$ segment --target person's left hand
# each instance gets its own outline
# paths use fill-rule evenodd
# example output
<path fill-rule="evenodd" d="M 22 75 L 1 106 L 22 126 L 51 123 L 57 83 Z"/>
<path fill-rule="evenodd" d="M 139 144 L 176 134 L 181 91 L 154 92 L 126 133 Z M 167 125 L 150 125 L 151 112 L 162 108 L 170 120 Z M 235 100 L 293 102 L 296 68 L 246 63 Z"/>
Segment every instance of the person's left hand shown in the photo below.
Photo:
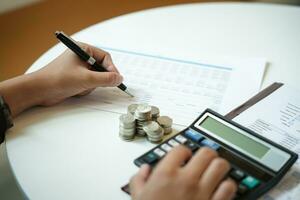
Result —
<path fill-rule="evenodd" d="M 171 150 L 158 164 L 153 170 L 152 173 L 149 165 L 143 165 L 135 176 L 130 180 L 130 191 L 133 200 L 196 200 L 229 200 L 234 198 L 237 187 L 235 182 L 229 178 L 225 178 L 230 168 L 230 164 L 225 160 L 218 156 L 217 152 L 207 147 L 204 147 L 197 151 L 193 157 L 191 151 L 183 145 L 180 145 Z M 186 163 L 184 167 L 182 163 Z"/>

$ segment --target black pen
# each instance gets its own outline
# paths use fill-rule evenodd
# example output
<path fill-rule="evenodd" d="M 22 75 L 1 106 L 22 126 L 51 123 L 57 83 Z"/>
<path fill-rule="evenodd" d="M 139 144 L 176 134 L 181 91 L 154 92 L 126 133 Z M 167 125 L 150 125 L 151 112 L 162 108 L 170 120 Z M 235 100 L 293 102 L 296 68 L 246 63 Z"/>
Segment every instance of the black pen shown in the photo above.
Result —
<path fill-rule="evenodd" d="M 79 46 L 78 46 L 74 40 L 61 31 L 56 31 L 55 34 L 58 39 L 70 49 L 77 55 L 81 58 L 80 59 L 92 66 L 92 67 L 95 71 L 102 72 L 109 72 L 105 68 L 98 63 L 96 62 L 95 58 L 94 58 L 91 56 Z M 132 97 L 134 97 L 128 90 L 127 86 L 122 83 L 117 87 Z"/>

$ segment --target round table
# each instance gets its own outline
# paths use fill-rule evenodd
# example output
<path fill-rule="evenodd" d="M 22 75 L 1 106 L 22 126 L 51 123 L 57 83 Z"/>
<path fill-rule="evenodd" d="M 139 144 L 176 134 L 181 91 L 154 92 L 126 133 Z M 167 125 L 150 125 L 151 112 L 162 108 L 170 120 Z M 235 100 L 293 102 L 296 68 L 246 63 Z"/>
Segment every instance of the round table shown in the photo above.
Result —
<path fill-rule="evenodd" d="M 134 13 L 114 18 L 87 28 L 72 36 L 77 40 L 95 45 L 123 49 L 157 55 L 193 60 L 218 56 L 253 57 L 266 58 L 269 63 L 264 76 L 263 87 L 275 81 L 297 85 L 300 72 L 300 7 L 269 4 L 247 3 L 199 3 L 158 8 Z M 56 106 L 45 108 L 34 108 L 20 115 L 15 121 L 15 127 L 8 132 L 6 143 L 7 153 L 10 164 L 17 181 L 25 195 L 30 199 L 130 199 L 120 188 L 137 170 L 132 160 L 153 146 L 145 141 L 138 141 L 129 143 L 121 141 L 116 135 L 118 126 L 113 126 L 112 121 L 118 120 L 118 114 L 97 111 L 86 108 L 72 106 L 66 102 Z M 48 63 L 65 49 L 64 45 L 58 44 L 41 56 L 30 68 L 28 72 L 38 69 Z"/>

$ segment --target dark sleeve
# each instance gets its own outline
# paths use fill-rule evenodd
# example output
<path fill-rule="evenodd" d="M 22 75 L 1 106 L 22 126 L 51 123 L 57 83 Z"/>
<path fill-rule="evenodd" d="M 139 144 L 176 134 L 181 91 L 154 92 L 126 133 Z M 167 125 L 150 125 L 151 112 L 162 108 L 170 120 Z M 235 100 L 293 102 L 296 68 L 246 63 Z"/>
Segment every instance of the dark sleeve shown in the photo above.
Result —
<path fill-rule="evenodd" d="M 10 109 L 8 105 L 4 100 L 4 99 L 0 94 L 0 144 L 3 143 L 3 142 L 5 138 L 5 132 L 10 128 L 13 126 L 12 118 Z"/>
<path fill-rule="evenodd" d="M 1 109 L 0 112 L 0 144 L 3 143 L 3 142 L 5 138 L 5 133 L 7 129 L 7 125 L 5 116 L 3 111 Z"/>

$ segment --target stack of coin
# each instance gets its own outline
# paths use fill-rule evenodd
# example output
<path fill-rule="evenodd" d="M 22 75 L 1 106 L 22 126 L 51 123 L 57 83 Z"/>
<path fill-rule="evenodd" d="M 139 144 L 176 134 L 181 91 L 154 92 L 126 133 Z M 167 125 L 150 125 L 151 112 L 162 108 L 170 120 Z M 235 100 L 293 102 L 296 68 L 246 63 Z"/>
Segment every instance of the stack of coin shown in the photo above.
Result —
<path fill-rule="evenodd" d="M 172 125 L 173 121 L 170 117 L 166 116 L 161 116 L 159 117 L 158 117 L 157 121 L 160 126 L 164 129 L 164 134 L 166 135 L 171 133 L 172 131 Z"/>
<path fill-rule="evenodd" d="M 143 128 L 144 126 L 148 125 L 151 120 L 152 120 L 151 113 L 151 106 L 150 106 L 147 104 L 139 104 L 137 107 L 135 112 L 134 117 L 136 120 L 136 133 L 140 136 L 145 136 L 146 134 L 146 133 Z"/>
<path fill-rule="evenodd" d="M 153 143 L 160 143 L 158 142 L 162 141 L 164 135 L 164 131 L 162 127 L 160 126 L 159 125 L 157 122 L 152 121 L 147 125 L 143 127 L 143 128 L 147 135 L 148 140 Z"/>
<path fill-rule="evenodd" d="M 160 115 L 160 111 L 158 107 L 154 106 L 151 106 L 151 109 L 152 121 L 157 121 L 157 119 Z"/>
<path fill-rule="evenodd" d="M 130 114 L 122 114 L 119 118 L 120 123 L 119 126 L 119 135 L 122 139 L 126 141 L 130 141 L 134 139 L 136 129 L 136 125 L 134 117 Z"/>
<path fill-rule="evenodd" d="M 149 141 L 155 143 L 162 141 L 164 135 L 170 134 L 172 131 L 172 123 L 173 123 L 171 118 L 167 116 L 160 116 L 160 112 L 159 108 L 155 106 L 151 106 L 147 104 L 130 104 L 127 109 L 127 114 L 120 115 L 120 120 L 119 133 L 120 137 L 124 140 L 129 141 L 133 140 L 135 135 L 143 136 L 147 136 Z"/>

